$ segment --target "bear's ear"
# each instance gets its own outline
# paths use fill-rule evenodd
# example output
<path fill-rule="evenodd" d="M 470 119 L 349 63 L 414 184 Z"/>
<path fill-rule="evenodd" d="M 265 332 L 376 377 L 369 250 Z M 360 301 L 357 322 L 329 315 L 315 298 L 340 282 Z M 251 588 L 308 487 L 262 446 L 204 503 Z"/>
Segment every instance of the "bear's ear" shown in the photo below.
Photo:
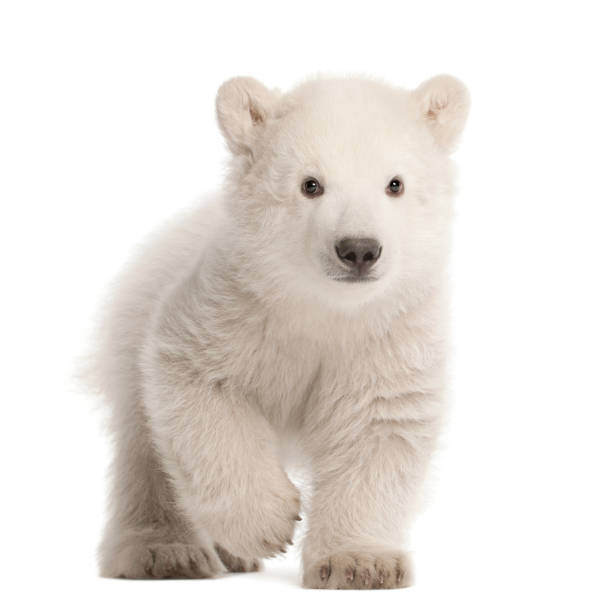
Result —
<path fill-rule="evenodd" d="M 424 82 L 413 92 L 418 110 L 422 115 L 424 121 L 432 134 L 437 145 L 446 152 L 450 152 L 454 147 L 466 121 L 470 104 L 469 93 L 464 84 L 454 77 L 447 75 L 438 75 Z"/>
<path fill-rule="evenodd" d="M 218 123 L 232 153 L 239 155 L 251 155 L 254 151 L 254 147 L 264 125 L 273 114 L 280 97 L 279 92 L 270 90 L 258 81 L 250 77 L 235 77 L 224 82 L 219 88 L 216 99 L 216 107 Z"/>

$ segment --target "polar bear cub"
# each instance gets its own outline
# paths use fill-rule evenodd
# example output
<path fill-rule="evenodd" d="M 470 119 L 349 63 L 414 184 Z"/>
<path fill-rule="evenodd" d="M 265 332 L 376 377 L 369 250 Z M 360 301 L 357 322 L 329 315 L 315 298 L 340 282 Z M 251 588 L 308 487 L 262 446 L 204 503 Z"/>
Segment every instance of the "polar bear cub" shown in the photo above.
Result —
<path fill-rule="evenodd" d="M 300 493 L 287 476 L 284 450 L 290 439 L 311 479 L 307 532 L 303 544 L 303 585 L 312 588 L 393 588 L 411 584 L 413 570 L 406 550 L 408 529 L 440 425 L 444 399 L 446 269 L 452 208 L 452 163 L 449 158 L 469 111 L 467 90 L 455 77 L 437 76 L 411 92 L 365 78 L 320 78 L 305 82 L 285 95 L 250 78 L 234 78 L 222 84 L 216 99 L 217 120 L 233 156 L 221 192 L 176 219 L 147 242 L 120 275 L 103 310 L 93 370 L 94 381 L 111 406 L 115 451 L 110 516 L 100 549 L 101 575 L 126 578 L 213 577 L 227 572 L 258 570 L 262 559 L 286 551 L 302 511 Z"/>

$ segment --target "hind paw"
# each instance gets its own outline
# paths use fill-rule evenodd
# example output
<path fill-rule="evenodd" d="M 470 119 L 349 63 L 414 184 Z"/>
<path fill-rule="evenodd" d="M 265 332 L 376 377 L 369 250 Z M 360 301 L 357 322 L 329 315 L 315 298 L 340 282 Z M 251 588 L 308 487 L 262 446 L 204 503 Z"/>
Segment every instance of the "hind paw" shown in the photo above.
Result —
<path fill-rule="evenodd" d="M 210 578 L 221 574 L 225 569 L 215 551 L 206 547 L 180 542 L 171 542 L 149 541 L 142 539 L 136 542 L 129 542 L 121 547 L 103 564 L 102 575 L 108 577 L 138 579 L 193 578 Z"/>

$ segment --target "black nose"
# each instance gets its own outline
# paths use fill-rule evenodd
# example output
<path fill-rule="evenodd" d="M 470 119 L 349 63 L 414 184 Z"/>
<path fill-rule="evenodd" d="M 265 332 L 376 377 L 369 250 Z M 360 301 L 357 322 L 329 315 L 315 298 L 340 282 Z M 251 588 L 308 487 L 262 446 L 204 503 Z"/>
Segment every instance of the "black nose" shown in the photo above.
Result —
<path fill-rule="evenodd" d="M 345 238 L 335 243 L 335 250 L 340 260 L 345 264 L 349 266 L 360 274 L 367 272 L 375 263 L 381 255 L 382 247 L 377 240 L 370 238 Z"/>

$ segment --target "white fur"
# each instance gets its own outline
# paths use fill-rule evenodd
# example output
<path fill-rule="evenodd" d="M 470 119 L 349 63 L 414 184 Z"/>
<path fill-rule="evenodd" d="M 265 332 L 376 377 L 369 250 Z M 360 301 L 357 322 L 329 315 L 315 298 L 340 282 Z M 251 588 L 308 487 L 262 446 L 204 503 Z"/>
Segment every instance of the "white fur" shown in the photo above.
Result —
<path fill-rule="evenodd" d="M 256 569 L 260 558 L 278 553 L 290 541 L 300 506 L 299 495 L 282 466 L 283 440 L 293 436 L 311 470 L 313 497 L 303 555 L 306 587 L 364 588 L 402 586 L 411 582 L 411 570 L 405 550 L 407 530 L 435 440 L 443 409 L 445 350 L 445 271 L 448 252 L 453 170 L 448 156 L 464 124 L 469 100 L 465 88 L 454 78 L 441 75 L 410 92 L 367 79 L 318 79 L 306 82 L 284 96 L 249 78 L 232 79 L 221 86 L 217 99 L 218 121 L 234 156 L 222 192 L 177 219 L 147 243 L 117 281 L 104 310 L 93 374 L 96 384 L 111 404 L 117 449 L 112 514 L 101 549 L 101 573 L 111 576 L 213 576 L 225 570 Z M 378 280 L 364 284 L 333 280 L 339 265 L 333 244 L 344 236 L 375 237 L 384 247 L 374 268 Z M 326 189 L 321 197 L 309 199 L 300 190 L 304 178 L 316 177 Z M 388 196 L 384 187 L 398 174 L 406 187 L 400 197 Z"/>

